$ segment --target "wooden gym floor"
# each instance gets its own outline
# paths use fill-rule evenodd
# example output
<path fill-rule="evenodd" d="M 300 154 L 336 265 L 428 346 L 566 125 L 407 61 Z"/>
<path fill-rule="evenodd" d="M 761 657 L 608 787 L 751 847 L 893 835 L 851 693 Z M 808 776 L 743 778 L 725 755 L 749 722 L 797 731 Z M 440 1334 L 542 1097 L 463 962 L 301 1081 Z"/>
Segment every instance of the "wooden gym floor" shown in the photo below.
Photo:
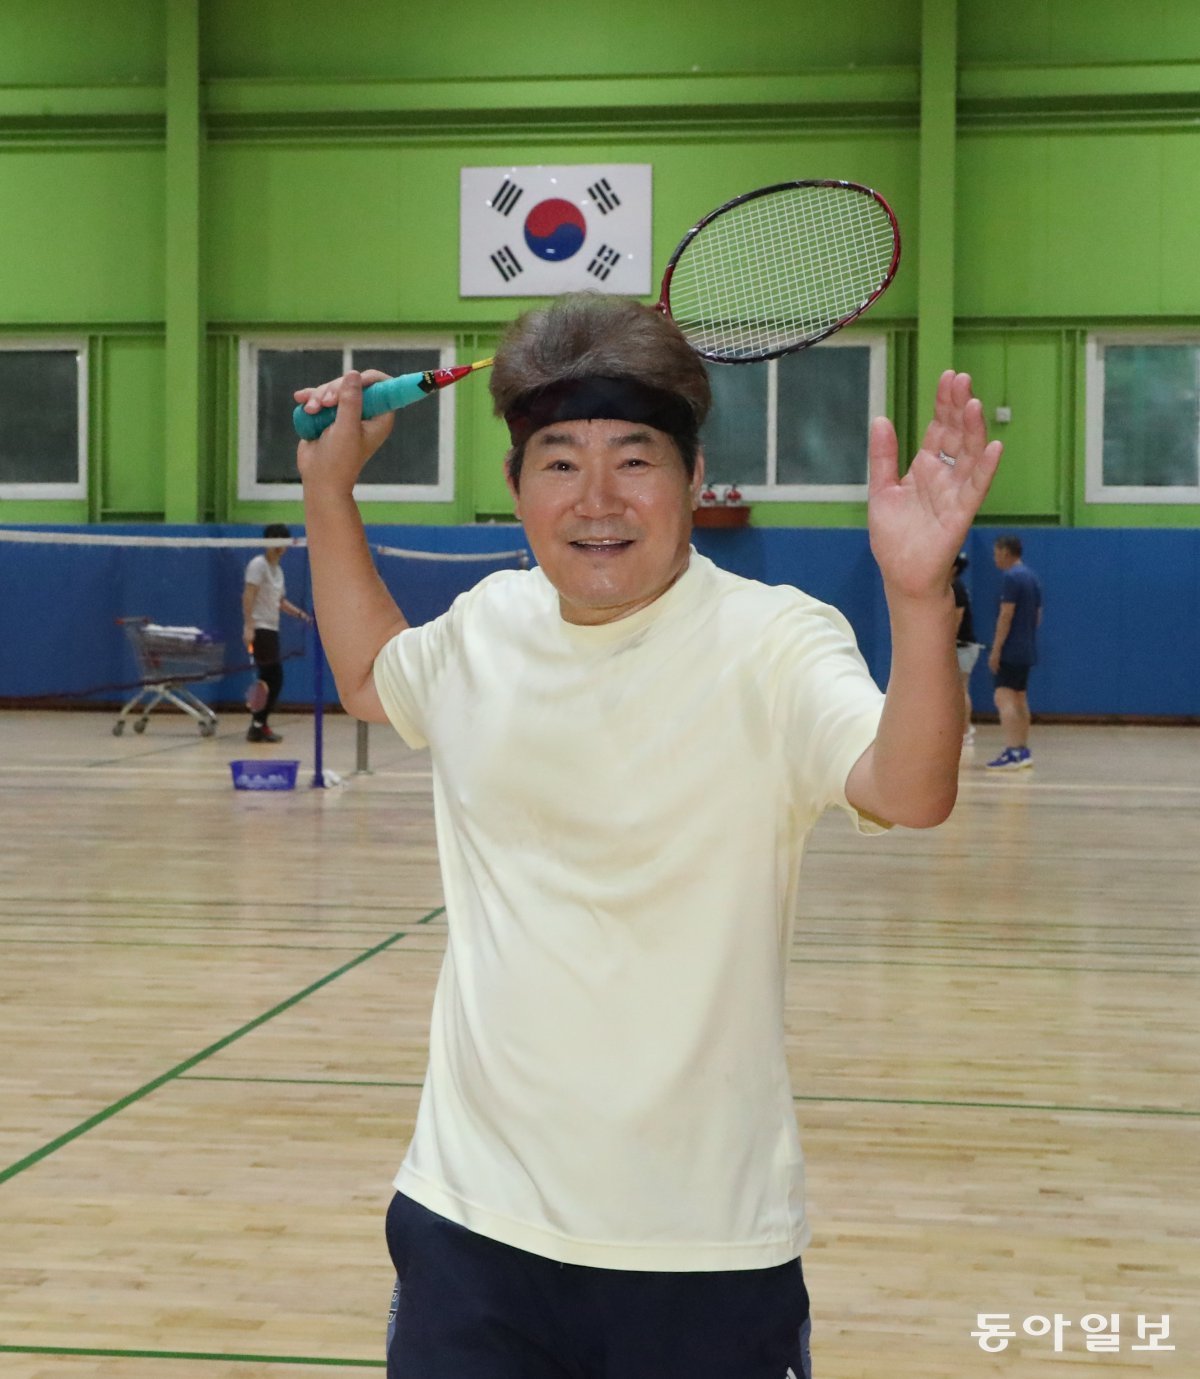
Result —
<path fill-rule="evenodd" d="M 177 715 L 156 714 L 144 737 L 112 738 L 106 715 L 0 714 L 0 1369 L 3 1379 L 343 1379 L 381 1368 L 390 1278 L 381 1220 L 417 1104 L 430 1002 L 445 935 L 434 844 L 428 754 L 409 752 L 388 729 L 372 730 L 372 775 L 353 777 L 353 724 L 330 719 L 327 765 L 348 777 L 345 787 L 312 791 L 310 721 L 281 718 L 282 748 L 248 748 L 233 716 L 207 741 Z M 789 981 L 789 1033 L 796 1104 L 808 1158 L 814 1242 L 807 1254 L 817 1379 L 1052 1379 L 1062 1375 L 1190 1377 L 1200 1372 L 1200 992 L 1200 732 L 1184 728 L 1044 727 L 1035 731 L 1036 771 L 994 779 L 977 769 L 998 744 L 986 725 L 965 764 L 959 810 L 941 829 L 860 841 L 841 818 L 823 819 L 810 846 Z M 301 759 L 300 789 L 286 795 L 233 792 L 227 761 L 264 754 Z M 979 1314 L 1006 1314 L 1017 1334 L 1003 1353 L 986 1353 L 972 1336 Z M 1080 1324 L 1086 1314 L 1118 1314 L 1118 1350 L 1089 1352 Z M 1138 1320 L 1166 1317 L 1174 1350 L 1139 1350 Z M 1069 1321 L 1061 1342 L 1025 1333 L 1025 1320 Z"/>

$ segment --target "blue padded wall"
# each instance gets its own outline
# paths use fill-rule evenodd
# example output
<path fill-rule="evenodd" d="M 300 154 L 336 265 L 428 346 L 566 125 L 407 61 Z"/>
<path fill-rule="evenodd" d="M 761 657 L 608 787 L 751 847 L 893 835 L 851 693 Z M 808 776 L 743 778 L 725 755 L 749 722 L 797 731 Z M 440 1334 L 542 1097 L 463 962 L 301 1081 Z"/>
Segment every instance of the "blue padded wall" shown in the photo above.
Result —
<path fill-rule="evenodd" d="M 1026 561 L 1042 579 L 1046 603 L 1040 661 L 1029 688 L 1034 712 L 1062 715 L 1200 716 L 1200 532 L 1190 530 L 1006 528 L 1023 537 Z M 240 646 L 240 598 L 243 567 L 254 551 L 109 547 L 0 544 L 0 700 L 99 692 L 91 697 L 110 703 L 124 696 L 118 687 L 138 678 L 132 655 L 114 619 L 143 613 L 159 622 L 201 626 L 226 642 L 228 663 L 244 661 Z M 872 674 L 885 685 L 891 643 L 881 582 L 863 530 L 749 528 L 735 531 L 697 530 L 696 547 L 728 569 L 768 583 L 793 583 L 840 608 L 852 622 Z M 492 565 L 416 565 L 382 559 L 381 570 L 414 623 L 433 617 Z M 519 527 L 371 527 L 371 541 L 396 547 L 449 552 L 499 552 L 525 544 Z M 980 640 L 988 641 L 994 626 L 1000 578 L 990 556 L 997 529 L 978 528 L 969 535 L 967 579 Z M 284 619 L 284 650 L 301 653 L 286 665 L 285 703 L 311 703 L 312 654 L 298 623 Z M 258 528 L 164 526 L 92 528 L 105 534 L 258 536 Z M 283 557 L 290 599 L 309 603 L 307 557 L 297 549 Z M 249 677 L 242 671 L 203 687 L 201 696 L 216 701 L 239 699 Z M 990 678 L 982 658 L 971 683 L 977 708 L 991 708 Z"/>

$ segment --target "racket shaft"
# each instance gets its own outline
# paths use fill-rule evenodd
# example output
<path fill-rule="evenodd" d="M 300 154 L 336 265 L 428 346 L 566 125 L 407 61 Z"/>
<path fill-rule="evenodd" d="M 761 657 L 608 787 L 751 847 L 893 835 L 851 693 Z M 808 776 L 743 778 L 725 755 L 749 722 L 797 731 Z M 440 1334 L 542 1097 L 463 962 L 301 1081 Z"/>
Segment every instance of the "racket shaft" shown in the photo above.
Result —
<path fill-rule="evenodd" d="M 437 389 L 427 372 L 416 372 L 378 381 L 363 390 L 363 419 L 371 419 L 389 411 L 397 410 L 421 399 Z M 331 425 L 337 414 L 337 407 L 324 408 L 316 413 L 307 413 L 302 406 L 297 406 L 293 413 L 294 428 L 301 439 L 315 440 Z"/>

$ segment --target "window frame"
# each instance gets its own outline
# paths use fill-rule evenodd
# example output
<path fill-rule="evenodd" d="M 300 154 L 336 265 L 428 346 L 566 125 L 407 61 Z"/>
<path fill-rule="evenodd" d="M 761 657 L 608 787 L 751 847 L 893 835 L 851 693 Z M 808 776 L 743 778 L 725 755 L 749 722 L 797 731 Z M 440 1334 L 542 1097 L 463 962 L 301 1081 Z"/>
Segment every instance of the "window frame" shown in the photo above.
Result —
<path fill-rule="evenodd" d="M 72 482 L 0 482 L 0 500 L 32 500 L 73 501 L 86 500 L 88 496 L 89 462 L 88 425 L 89 370 L 88 345 L 85 338 L 71 336 L 13 336 L 0 339 L 0 349 L 7 353 L 58 351 L 75 354 L 77 369 L 77 478 Z"/>
<path fill-rule="evenodd" d="M 321 333 L 298 336 L 256 335 L 241 337 L 238 347 L 238 421 L 237 500 L 293 503 L 303 500 L 302 483 L 268 483 L 258 480 L 257 459 L 258 351 L 293 351 L 311 349 L 341 349 L 345 368 L 350 354 L 358 349 L 437 349 L 439 368 L 451 367 L 458 361 L 454 337 L 442 334 L 359 334 L 349 335 Z M 455 388 L 449 386 L 438 391 L 438 481 L 434 484 L 356 484 L 353 493 L 358 503 L 451 503 L 455 496 Z"/>
<path fill-rule="evenodd" d="M 835 484 L 777 484 L 773 480 L 778 471 L 778 359 L 768 360 L 766 433 L 767 437 L 767 484 L 739 484 L 746 503 L 804 502 L 815 503 L 861 502 L 867 499 L 869 477 L 867 453 L 862 456 L 863 474 L 861 483 Z M 838 334 L 812 347 L 816 349 L 868 348 L 868 421 L 887 412 L 888 360 L 889 337 L 883 333 L 854 333 Z"/>
<path fill-rule="evenodd" d="M 1103 467 L 1105 374 L 1104 351 L 1110 346 L 1191 345 L 1200 353 L 1200 333 L 1195 330 L 1156 330 L 1152 331 L 1101 331 L 1088 334 L 1085 348 L 1086 382 L 1085 457 L 1085 502 L 1089 504 L 1172 505 L 1200 503 L 1200 430 L 1197 435 L 1197 484 L 1187 486 L 1109 485 L 1104 482 Z"/>

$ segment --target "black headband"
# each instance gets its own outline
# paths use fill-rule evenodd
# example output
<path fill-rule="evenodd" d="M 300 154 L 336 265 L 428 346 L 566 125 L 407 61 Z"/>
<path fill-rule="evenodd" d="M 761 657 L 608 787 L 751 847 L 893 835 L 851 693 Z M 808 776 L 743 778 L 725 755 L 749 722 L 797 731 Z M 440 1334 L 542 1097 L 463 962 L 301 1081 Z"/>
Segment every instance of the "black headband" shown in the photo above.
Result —
<path fill-rule="evenodd" d="M 504 413 L 513 446 L 522 446 L 533 433 L 554 422 L 585 419 L 605 419 L 629 421 L 646 425 L 670 435 L 681 445 L 695 444 L 698 429 L 694 412 L 684 398 L 627 377 L 586 376 L 559 380 L 521 395 Z"/>

